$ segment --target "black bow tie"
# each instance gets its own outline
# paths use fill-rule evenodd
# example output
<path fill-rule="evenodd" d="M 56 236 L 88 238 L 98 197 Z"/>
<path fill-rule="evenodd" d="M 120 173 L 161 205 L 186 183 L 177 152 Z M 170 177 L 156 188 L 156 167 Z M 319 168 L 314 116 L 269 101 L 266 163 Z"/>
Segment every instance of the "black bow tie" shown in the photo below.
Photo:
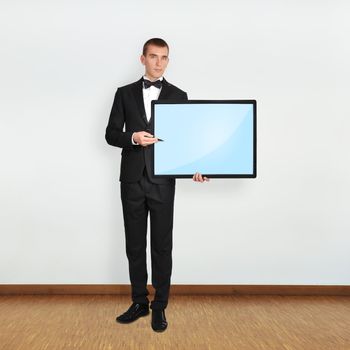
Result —
<path fill-rule="evenodd" d="M 162 81 L 160 80 L 154 81 L 152 82 L 148 80 L 144 79 L 143 80 L 144 84 L 144 88 L 146 89 L 150 87 L 150 86 L 154 86 L 158 88 L 161 88 L 162 86 Z"/>

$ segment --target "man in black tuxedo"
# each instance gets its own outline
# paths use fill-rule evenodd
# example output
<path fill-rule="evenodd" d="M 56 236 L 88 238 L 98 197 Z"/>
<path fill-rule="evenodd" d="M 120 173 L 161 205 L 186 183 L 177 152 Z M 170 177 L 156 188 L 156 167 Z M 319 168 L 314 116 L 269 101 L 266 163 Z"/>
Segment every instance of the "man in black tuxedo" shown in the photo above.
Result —
<path fill-rule="evenodd" d="M 173 213 L 175 189 L 175 179 L 157 178 L 152 176 L 153 153 L 152 149 L 158 140 L 153 134 L 154 130 L 154 123 L 151 117 L 151 100 L 160 99 L 180 99 L 187 100 L 187 93 L 168 82 L 163 76 L 169 60 L 169 47 L 163 39 L 153 37 L 144 44 L 140 62 L 145 66 L 145 75 L 136 82 L 118 88 L 116 92 L 106 131 L 105 137 L 108 144 L 122 148 L 122 156 L 120 170 L 120 181 L 126 243 L 126 252 L 129 264 L 129 273 L 132 291 L 132 304 L 126 312 L 116 318 L 117 322 L 124 323 L 129 323 L 149 313 L 149 305 L 147 285 L 146 250 L 147 218 L 150 211 L 151 237 L 152 283 L 155 290 L 155 297 L 151 303 L 152 315 L 152 328 L 156 331 L 163 331 L 168 327 L 164 311 L 168 303 L 172 265 L 172 241 Z M 193 177 L 194 181 L 204 182 L 210 180 L 197 172 Z"/>

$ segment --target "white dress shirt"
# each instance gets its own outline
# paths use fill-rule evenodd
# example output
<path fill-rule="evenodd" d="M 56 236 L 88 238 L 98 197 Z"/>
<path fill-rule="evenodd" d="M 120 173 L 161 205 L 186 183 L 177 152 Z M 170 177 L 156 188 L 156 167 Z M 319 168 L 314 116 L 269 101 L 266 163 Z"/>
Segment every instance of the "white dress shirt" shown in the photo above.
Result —
<path fill-rule="evenodd" d="M 142 87 L 143 92 L 143 96 L 144 106 L 146 114 L 147 120 L 149 121 L 151 117 L 151 101 L 153 100 L 157 100 L 160 94 L 162 88 L 158 88 L 154 86 L 150 86 L 149 88 L 145 89 L 143 84 L 142 82 L 143 88 Z M 134 145 L 138 145 L 138 143 L 134 142 L 133 138 L 134 133 L 133 132 L 131 140 Z M 143 78 L 146 80 L 150 80 L 151 79 L 147 78 L 144 74 Z M 163 76 L 156 80 L 163 80 Z"/>
<path fill-rule="evenodd" d="M 149 121 L 151 117 L 151 101 L 153 100 L 157 100 L 160 94 L 162 88 L 158 88 L 154 86 L 150 86 L 149 88 L 145 89 L 143 85 L 143 95 L 144 103 L 146 114 L 147 120 Z M 146 80 L 151 80 L 146 77 L 146 76 L 142 77 Z M 161 77 L 157 80 L 163 80 L 163 77 Z"/>

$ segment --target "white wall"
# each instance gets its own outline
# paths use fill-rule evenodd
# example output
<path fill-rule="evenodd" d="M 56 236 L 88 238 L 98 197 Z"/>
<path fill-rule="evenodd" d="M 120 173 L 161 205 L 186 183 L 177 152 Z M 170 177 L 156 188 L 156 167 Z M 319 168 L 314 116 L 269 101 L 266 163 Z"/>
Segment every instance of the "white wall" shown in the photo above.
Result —
<path fill-rule="evenodd" d="M 0 8 L 0 155 L 1 159 L 0 186 L 0 283 L 129 283 L 119 186 L 120 149 L 109 146 L 103 138 L 116 88 L 139 79 L 144 71 L 139 59 L 143 43 L 151 37 L 162 37 L 170 44 L 170 61 L 165 77 L 188 93 L 190 99 L 224 99 L 255 98 L 258 102 L 258 177 L 254 179 L 213 179 L 208 183 L 195 183 L 188 179 L 178 180 L 175 204 L 173 267 L 172 283 L 205 284 L 350 284 L 349 222 L 350 172 L 350 141 L 348 134 L 350 126 L 349 89 L 350 74 L 349 21 L 350 6 L 348 1 L 259 1 L 187 0 L 169 2 L 157 0 L 141 1 L 17 1 L 2 1 Z"/>

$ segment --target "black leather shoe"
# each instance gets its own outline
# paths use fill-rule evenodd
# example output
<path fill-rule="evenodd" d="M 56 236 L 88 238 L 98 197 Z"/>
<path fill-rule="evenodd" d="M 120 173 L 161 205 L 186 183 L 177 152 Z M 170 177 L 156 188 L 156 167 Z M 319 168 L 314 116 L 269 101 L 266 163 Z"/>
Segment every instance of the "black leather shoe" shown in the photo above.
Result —
<path fill-rule="evenodd" d="M 165 313 L 164 309 L 157 310 L 153 310 L 152 308 L 152 329 L 157 332 L 162 332 L 166 330 L 168 324 L 166 320 Z"/>
<path fill-rule="evenodd" d="M 140 317 L 145 316 L 149 314 L 149 308 L 148 304 L 132 303 L 132 304 L 127 311 L 116 318 L 116 321 L 120 323 L 130 323 L 136 320 Z"/>

